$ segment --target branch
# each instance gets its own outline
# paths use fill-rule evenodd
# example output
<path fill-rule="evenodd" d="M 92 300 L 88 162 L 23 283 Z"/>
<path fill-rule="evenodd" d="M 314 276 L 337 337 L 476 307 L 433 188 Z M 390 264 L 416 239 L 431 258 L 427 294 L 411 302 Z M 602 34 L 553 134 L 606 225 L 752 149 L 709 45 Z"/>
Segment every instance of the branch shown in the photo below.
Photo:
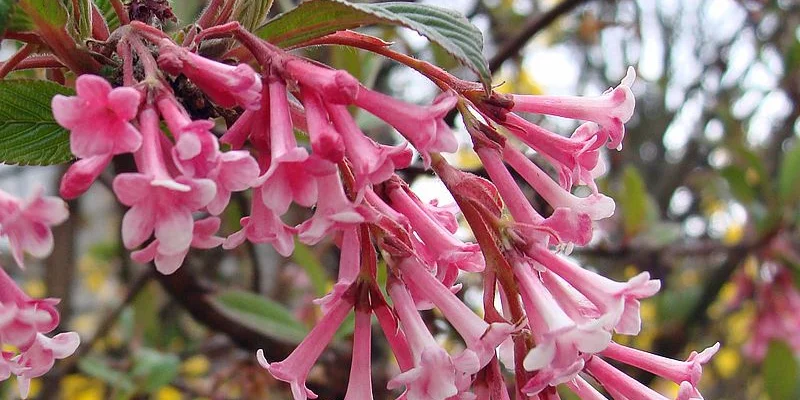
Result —
<path fill-rule="evenodd" d="M 587 3 L 592 0 L 564 0 L 556 6 L 544 13 L 530 19 L 519 34 L 515 37 L 505 42 L 494 56 L 489 60 L 489 67 L 491 71 L 495 71 L 501 66 L 503 62 L 517 54 L 524 45 L 536 34 L 547 27 L 560 17 L 570 12 L 581 5 Z"/>

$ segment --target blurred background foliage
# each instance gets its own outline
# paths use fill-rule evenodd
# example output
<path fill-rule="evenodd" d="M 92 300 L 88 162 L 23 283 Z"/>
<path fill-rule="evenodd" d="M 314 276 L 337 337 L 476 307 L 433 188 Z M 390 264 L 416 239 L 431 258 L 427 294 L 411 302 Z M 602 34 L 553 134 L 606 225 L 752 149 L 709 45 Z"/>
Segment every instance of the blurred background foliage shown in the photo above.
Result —
<path fill-rule="evenodd" d="M 780 298 L 767 302 L 764 288 L 778 271 L 787 271 L 800 283 L 800 237 L 798 230 L 800 195 L 800 3 L 794 0 L 615 0 L 463 0 L 425 2 L 463 11 L 483 32 L 496 86 L 501 92 L 594 95 L 619 82 L 629 64 L 637 69 L 637 109 L 621 151 L 606 154 L 607 172 L 600 189 L 617 200 L 617 215 L 601 223 L 590 246 L 571 253 L 589 267 L 620 278 L 646 270 L 664 283 L 661 293 L 642 304 L 643 334 L 619 341 L 679 360 L 719 340 L 724 347 L 706 368 L 701 389 L 708 399 L 800 399 L 799 353 L 800 310 Z M 42 399 L 289 399 L 285 385 L 274 381 L 256 365 L 253 349 L 270 345 L 288 353 L 320 315 L 310 301 L 331 289 L 338 258 L 336 245 L 299 246 L 291 259 L 283 259 L 265 245 L 246 246 L 224 253 L 219 249 L 193 253 L 176 276 L 160 277 L 129 261 L 118 237 L 121 209 L 112 201 L 107 178 L 72 205 L 72 218 L 56 230 L 56 251 L 47 261 L 26 270 L 24 288 L 33 296 L 62 297 L 63 328 L 80 332 L 84 343 L 75 356 L 59 363 L 53 373 L 34 382 L 33 396 Z M 362 51 L 335 47 L 308 49 L 308 55 L 348 71 L 368 85 L 411 101 L 429 101 L 435 94 L 433 86 L 411 70 Z M 310 379 L 323 399 L 341 397 L 346 386 L 350 334 L 347 324 Z M 444 52 L 410 31 L 371 27 L 368 32 L 394 42 L 397 49 L 449 68 L 457 68 Z M 0 186 L 21 195 L 31 190 L 31 182 L 46 182 L 54 193 L 59 169 L 0 166 Z M 383 342 L 376 338 L 374 373 L 376 398 L 391 398 L 384 385 L 396 371 Z M 432 199 L 443 192 L 421 167 L 404 172 L 423 198 Z M 762 337 L 759 328 L 766 314 L 783 312 L 785 326 L 777 340 Z M 172 4 L 181 22 L 192 21 L 205 3 L 199 0 L 180 0 Z M 464 168 L 481 174 L 481 166 L 464 137 L 464 147 L 452 160 Z M 248 199 L 241 196 L 227 212 L 224 233 L 235 231 Z M 358 117 L 372 135 L 390 142 L 394 134 L 365 114 Z M 676 393 L 677 386 L 637 372 L 639 379 L 667 395 Z M 546 118 L 536 122 L 567 135 L 575 126 L 564 119 Z M 477 306 L 479 282 L 465 275 L 464 301 Z M 447 341 L 450 329 L 432 313 L 425 316 Z M 270 17 L 295 6 L 294 0 L 276 0 Z M 0 385 L 0 398 L 14 398 L 13 381 Z M 766 346 L 761 355 L 745 350 L 755 339 Z M 6 40 L 2 47 L 13 50 L 15 44 Z"/>

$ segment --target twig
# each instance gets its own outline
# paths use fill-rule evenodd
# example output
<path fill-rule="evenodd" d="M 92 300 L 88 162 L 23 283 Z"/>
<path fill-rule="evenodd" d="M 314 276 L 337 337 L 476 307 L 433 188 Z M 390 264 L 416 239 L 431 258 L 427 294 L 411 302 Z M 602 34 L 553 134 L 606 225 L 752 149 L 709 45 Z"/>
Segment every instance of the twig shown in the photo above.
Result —
<path fill-rule="evenodd" d="M 124 4 L 123 4 L 121 0 L 110 0 L 112 6 L 114 10 L 117 15 L 121 25 L 126 25 L 130 23 L 130 19 Z"/>
<path fill-rule="evenodd" d="M 560 17 L 570 12 L 577 7 L 592 0 L 564 0 L 556 6 L 549 10 L 543 14 L 536 16 L 529 20 L 520 33 L 515 37 L 505 42 L 494 56 L 490 59 L 489 64 L 490 70 L 494 71 L 500 67 L 503 62 L 517 54 L 524 45 L 535 35 L 539 32 L 544 29 Z"/>
<path fill-rule="evenodd" d="M 21 49 L 14 54 L 4 63 L 0 67 L 0 79 L 2 79 L 17 67 L 18 63 L 19 64 L 33 52 L 37 46 L 29 44 L 25 44 Z"/>

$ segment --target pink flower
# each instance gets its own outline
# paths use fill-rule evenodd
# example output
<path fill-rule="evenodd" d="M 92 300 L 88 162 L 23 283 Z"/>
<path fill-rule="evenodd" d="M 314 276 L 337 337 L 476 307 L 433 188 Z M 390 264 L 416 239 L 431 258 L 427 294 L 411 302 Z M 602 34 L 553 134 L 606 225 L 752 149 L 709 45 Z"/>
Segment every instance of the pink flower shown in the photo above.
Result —
<path fill-rule="evenodd" d="M 800 325 L 800 293 L 795 286 L 792 272 L 785 267 L 772 263 L 765 263 L 761 268 L 759 275 L 763 279 L 755 283 L 755 297 L 758 307 L 756 319 L 752 325 L 753 334 L 745 344 L 742 350 L 746 355 L 756 360 L 762 360 L 766 355 L 771 340 L 781 340 L 787 343 L 797 355 L 800 351 L 800 335 L 797 330 Z"/>
<path fill-rule="evenodd" d="M 311 207 L 317 200 L 317 185 L 315 177 L 309 172 L 310 168 L 306 166 L 309 156 L 305 148 L 297 146 L 294 134 L 286 91 L 286 83 L 272 74 L 269 78 L 269 94 L 270 106 L 269 110 L 271 158 L 268 170 L 257 180 L 256 185 L 261 187 L 263 203 L 278 215 L 284 215 L 293 201 L 305 207 Z"/>
<path fill-rule="evenodd" d="M 453 269 L 474 272 L 482 271 L 484 267 L 484 261 L 478 245 L 473 243 L 467 244 L 462 242 L 457 239 L 426 212 L 418 206 L 419 200 L 413 200 L 414 194 L 410 193 L 410 189 L 397 179 L 387 182 L 386 189 L 392 207 L 403 214 L 409 221 L 414 230 L 424 242 L 426 250 L 434 256 L 434 260 L 442 271 Z"/>
<path fill-rule="evenodd" d="M 300 86 L 301 99 L 305 109 L 306 118 L 311 147 L 314 154 L 326 160 L 336 163 L 343 159 L 345 152 L 345 146 L 342 137 L 333 126 L 329 118 L 323 101 L 315 91 L 304 86 Z"/>
<path fill-rule="evenodd" d="M 433 302 L 463 339 L 467 347 L 465 351 L 474 353 L 478 360 L 481 368 L 494 358 L 497 346 L 518 328 L 506 323 L 488 323 L 473 313 L 471 309 L 459 299 L 443 284 L 423 268 L 421 264 L 413 262 L 401 262 L 396 265 L 402 273 L 403 282 L 411 289 L 416 289 L 428 299 Z"/>
<path fill-rule="evenodd" d="M 172 178 L 166 168 L 161 148 L 161 135 L 158 126 L 158 117 L 153 107 L 144 109 L 140 114 L 140 124 L 144 138 L 142 147 L 135 155 L 137 165 L 141 172 L 118 174 L 113 183 L 113 190 L 122 204 L 132 207 L 124 214 L 122 225 L 122 236 L 124 245 L 130 249 L 140 245 L 154 233 L 158 242 L 158 253 L 168 256 L 175 256 L 185 252 L 191 244 L 193 236 L 192 232 L 194 224 L 192 213 L 205 207 L 213 198 L 217 188 L 212 180 L 204 179 L 192 179 L 184 177 Z"/>
<path fill-rule="evenodd" d="M 600 355 L 637 367 L 674 382 L 680 385 L 679 399 L 702 398 L 697 388 L 702 374 L 702 365 L 707 363 L 719 349 L 721 344 L 717 343 L 711 347 L 707 348 L 700 353 L 692 352 L 686 361 L 679 361 L 663 357 L 643 351 L 631 348 L 612 342 Z"/>
<path fill-rule="evenodd" d="M 160 241 L 156 239 L 142 249 L 131 253 L 131 258 L 135 261 L 141 263 L 146 263 L 154 260 L 157 270 L 161 273 L 167 275 L 173 273 L 180 267 L 189 251 L 189 247 L 181 252 L 173 254 L 162 253 L 160 250 Z M 192 233 L 191 247 L 203 249 L 208 249 L 216 247 L 223 243 L 224 239 L 214 235 L 218 230 L 221 222 L 219 218 L 215 217 L 209 217 L 195 222 Z"/>
<path fill-rule="evenodd" d="M 71 153 L 80 158 L 121 154 L 136 151 L 141 144 L 142 138 L 140 133 L 128 122 L 136 116 L 141 96 L 137 90 L 128 87 L 112 88 L 106 80 L 96 75 L 82 75 L 76 79 L 77 96 L 55 95 L 52 101 L 53 114 L 58 124 L 71 131 L 70 140 Z"/>
<path fill-rule="evenodd" d="M 393 378 L 388 385 L 389 390 L 406 386 L 406 399 L 411 400 L 445 400 L 469 388 L 472 374 L 477 373 L 480 368 L 479 361 L 475 353 L 468 351 L 462 352 L 460 356 L 453 358 L 438 344 L 427 328 L 418 312 L 409 292 L 399 281 L 393 280 L 388 285 L 388 291 L 394 303 L 394 307 L 414 357 L 414 366 Z"/>
<path fill-rule="evenodd" d="M 264 368 L 276 379 L 289 383 L 294 400 L 305 400 L 309 398 L 313 399 L 318 398 L 316 394 L 306 387 L 305 383 L 307 375 L 334 335 L 354 305 L 352 296 L 343 296 L 338 298 L 328 311 L 292 353 L 284 360 L 280 362 L 269 363 L 265 358 L 262 350 L 258 350 L 257 357 L 259 364 Z"/>
<path fill-rule="evenodd" d="M 378 144 L 363 133 L 358 127 L 345 106 L 333 105 L 329 104 L 327 108 L 336 130 L 341 134 L 346 150 L 346 155 L 352 164 L 356 180 L 356 188 L 359 192 L 366 184 L 383 182 L 391 177 L 395 170 L 406 167 L 411 164 L 412 151 L 403 145 L 394 147 Z"/>
<path fill-rule="evenodd" d="M 361 309 L 356 305 L 352 359 L 347 391 L 344 400 L 369 400 L 373 399 L 371 377 L 371 313 L 369 309 Z"/>
<path fill-rule="evenodd" d="M 454 152 L 458 150 L 458 143 L 455 135 L 443 119 L 447 113 L 454 107 L 458 99 L 454 92 L 446 92 L 436 98 L 431 107 L 424 107 L 399 101 L 390 96 L 362 87 L 355 98 L 354 104 L 380 118 L 396 129 L 418 150 L 423 158 L 426 168 L 430 166 L 430 152 Z"/>
<path fill-rule="evenodd" d="M 212 121 L 206 120 L 192 120 L 183 108 L 178 104 L 176 99 L 170 93 L 162 96 L 157 102 L 158 109 L 167 125 L 175 140 L 175 144 L 172 150 L 172 159 L 180 172 L 188 177 L 205 178 L 209 176 L 210 171 L 218 167 L 220 154 L 218 140 L 210 131 L 214 125 Z"/>
<path fill-rule="evenodd" d="M 41 334 L 37 334 L 33 345 L 27 350 L 21 353 L 18 360 L 16 362 L 21 370 L 17 377 L 20 394 L 22 398 L 27 398 L 30 386 L 30 380 L 41 376 L 48 372 L 53 366 L 56 359 L 62 359 L 72 355 L 80 344 L 80 339 L 77 333 L 73 332 L 69 332 L 56 335 L 52 338 Z"/>
<path fill-rule="evenodd" d="M 632 117 L 635 105 L 635 99 L 630 87 L 634 83 L 636 73 L 633 67 L 629 67 L 625 76 L 618 87 L 610 89 L 600 96 L 595 98 L 563 96 L 525 95 L 512 95 L 514 103 L 512 110 L 542 114 L 546 114 L 569 118 L 595 122 L 601 126 L 603 138 L 597 145 L 602 145 L 609 139 L 608 148 L 620 148 L 624 135 L 624 124 Z"/>
<path fill-rule="evenodd" d="M 621 371 L 615 368 L 597 356 L 593 356 L 586 361 L 586 371 L 594 377 L 613 398 L 618 399 L 637 399 L 660 400 L 669 400 Z"/>
<path fill-rule="evenodd" d="M 280 217 L 271 210 L 266 207 L 262 199 L 261 190 L 254 190 L 251 205 L 250 215 L 239 219 L 242 229 L 229 236 L 223 244 L 223 249 L 232 249 L 242 244 L 244 240 L 248 240 L 253 243 L 271 243 L 277 252 L 285 257 L 290 256 L 294 249 L 294 236 L 296 229 L 288 226 L 281 221 Z"/>
<path fill-rule="evenodd" d="M 649 273 L 643 272 L 626 282 L 617 282 L 573 264 L 554 254 L 547 249 L 539 246 L 532 246 L 525 251 L 532 258 L 562 278 L 592 302 L 599 311 L 605 314 L 609 313 L 617 316 L 614 320 L 614 329 L 617 333 L 632 335 L 638 334 L 641 328 L 641 321 L 639 313 L 639 299 L 653 296 L 660 288 L 660 281 L 650 279 Z"/>
<path fill-rule="evenodd" d="M 313 216 L 298 226 L 299 236 L 300 241 L 307 244 L 316 244 L 331 231 L 344 229 L 352 225 L 366 221 L 369 214 L 363 206 L 352 203 L 345 194 L 344 189 L 337 173 L 333 173 L 319 177 L 317 181 L 320 199 L 326 199 L 318 204 Z"/>
<path fill-rule="evenodd" d="M 66 203 L 57 197 L 43 196 L 43 188 L 39 187 L 27 200 L 23 201 L 0 190 L 0 236 L 7 236 L 13 258 L 21 268 L 24 268 L 24 260 L 23 253 L 27 252 L 36 258 L 43 258 L 50 254 L 54 245 L 51 226 L 60 224 L 68 218 L 68 211 Z"/>
<path fill-rule="evenodd" d="M 60 195 L 66 199 L 73 199 L 78 197 L 88 190 L 90 187 L 110 162 L 112 158 L 112 154 L 94 156 L 82 159 L 74 163 L 68 168 L 61 181 L 59 191 Z"/>
<path fill-rule="evenodd" d="M 198 86 L 215 102 L 223 107 L 230 108 L 238 105 L 248 109 L 256 110 L 260 108 L 261 91 L 262 85 L 259 75 L 247 64 L 241 64 L 234 66 L 220 63 L 195 54 L 165 38 L 159 44 L 159 52 L 158 63 L 161 68 L 173 75 L 183 74 Z"/>
<path fill-rule="evenodd" d="M 218 215 L 222 213 L 230 200 L 231 193 L 245 190 L 254 185 L 259 173 L 259 168 L 256 160 L 252 157 L 248 151 L 242 151 L 234 150 L 221 153 L 220 158 L 220 163 L 209 173 L 208 178 L 212 180 L 216 185 L 216 192 L 215 196 L 207 206 L 208 211 L 213 215 Z"/>
<path fill-rule="evenodd" d="M 59 300 L 50 298 L 46 299 L 32 299 L 24 293 L 4 270 L 0 267 L 0 343 L 14 346 L 23 351 L 27 350 L 33 344 L 38 333 L 47 333 L 56 328 L 59 322 L 59 315 L 55 307 Z"/>
<path fill-rule="evenodd" d="M 289 77 L 307 88 L 314 90 L 322 99 L 333 104 L 343 105 L 352 103 L 354 99 L 362 88 L 357 79 L 345 71 L 333 69 L 329 67 L 313 63 L 304 59 L 293 57 L 283 64 L 284 71 Z"/>
<path fill-rule="evenodd" d="M 584 379 L 580 376 L 576 376 L 572 381 L 566 383 L 570 390 L 577 394 L 580 399 L 585 400 L 609 400 L 592 386 Z"/>

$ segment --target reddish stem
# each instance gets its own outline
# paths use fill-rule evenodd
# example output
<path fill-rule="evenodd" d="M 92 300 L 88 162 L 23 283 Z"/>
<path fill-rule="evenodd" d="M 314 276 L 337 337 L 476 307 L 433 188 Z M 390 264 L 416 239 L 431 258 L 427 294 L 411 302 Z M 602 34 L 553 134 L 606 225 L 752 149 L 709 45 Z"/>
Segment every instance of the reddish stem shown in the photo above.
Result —
<path fill-rule="evenodd" d="M 222 4 L 223 0 L 211 0 L 207 7 L 203 11 L 196 22 L 196 24 L 203 29 L 205 29 L 212 25 L 213 22 L 216 21 L 216 17 L 218 14 L 218 10 Z"/>
<path fill-rule="evenodd" d="M 127 11 L 125 7 L 121 0 L 109 0 L 119 20 L 121 25 L 126 25 L 131 22 Z"/>
<path fill-rule="evenodd" d="M 0 68 L 0 79 L 4 79 L 6 75 L 12 71 L 26 58 L 33 52 L 36 47 L 35 45 L 26 44 L 8 59 Z"/>
<path fill-rule="evenodd" d="M 66 68 L 58 59 L 51 55 L 43 55 L 41 56 L 30 56 L 26 58 L 17 64 L 12 70 L 21 70 L 43 68 L 53 69 Z M 6 63 L 0 63 L 3 67 Z"/>
<path fill-rule="evenodd" d="M 11 39 L 31 44 L 44 44 L 38 34 L 34 32 L 19 32 L 7 31 L 2 38 L 7 39 Z"/>

